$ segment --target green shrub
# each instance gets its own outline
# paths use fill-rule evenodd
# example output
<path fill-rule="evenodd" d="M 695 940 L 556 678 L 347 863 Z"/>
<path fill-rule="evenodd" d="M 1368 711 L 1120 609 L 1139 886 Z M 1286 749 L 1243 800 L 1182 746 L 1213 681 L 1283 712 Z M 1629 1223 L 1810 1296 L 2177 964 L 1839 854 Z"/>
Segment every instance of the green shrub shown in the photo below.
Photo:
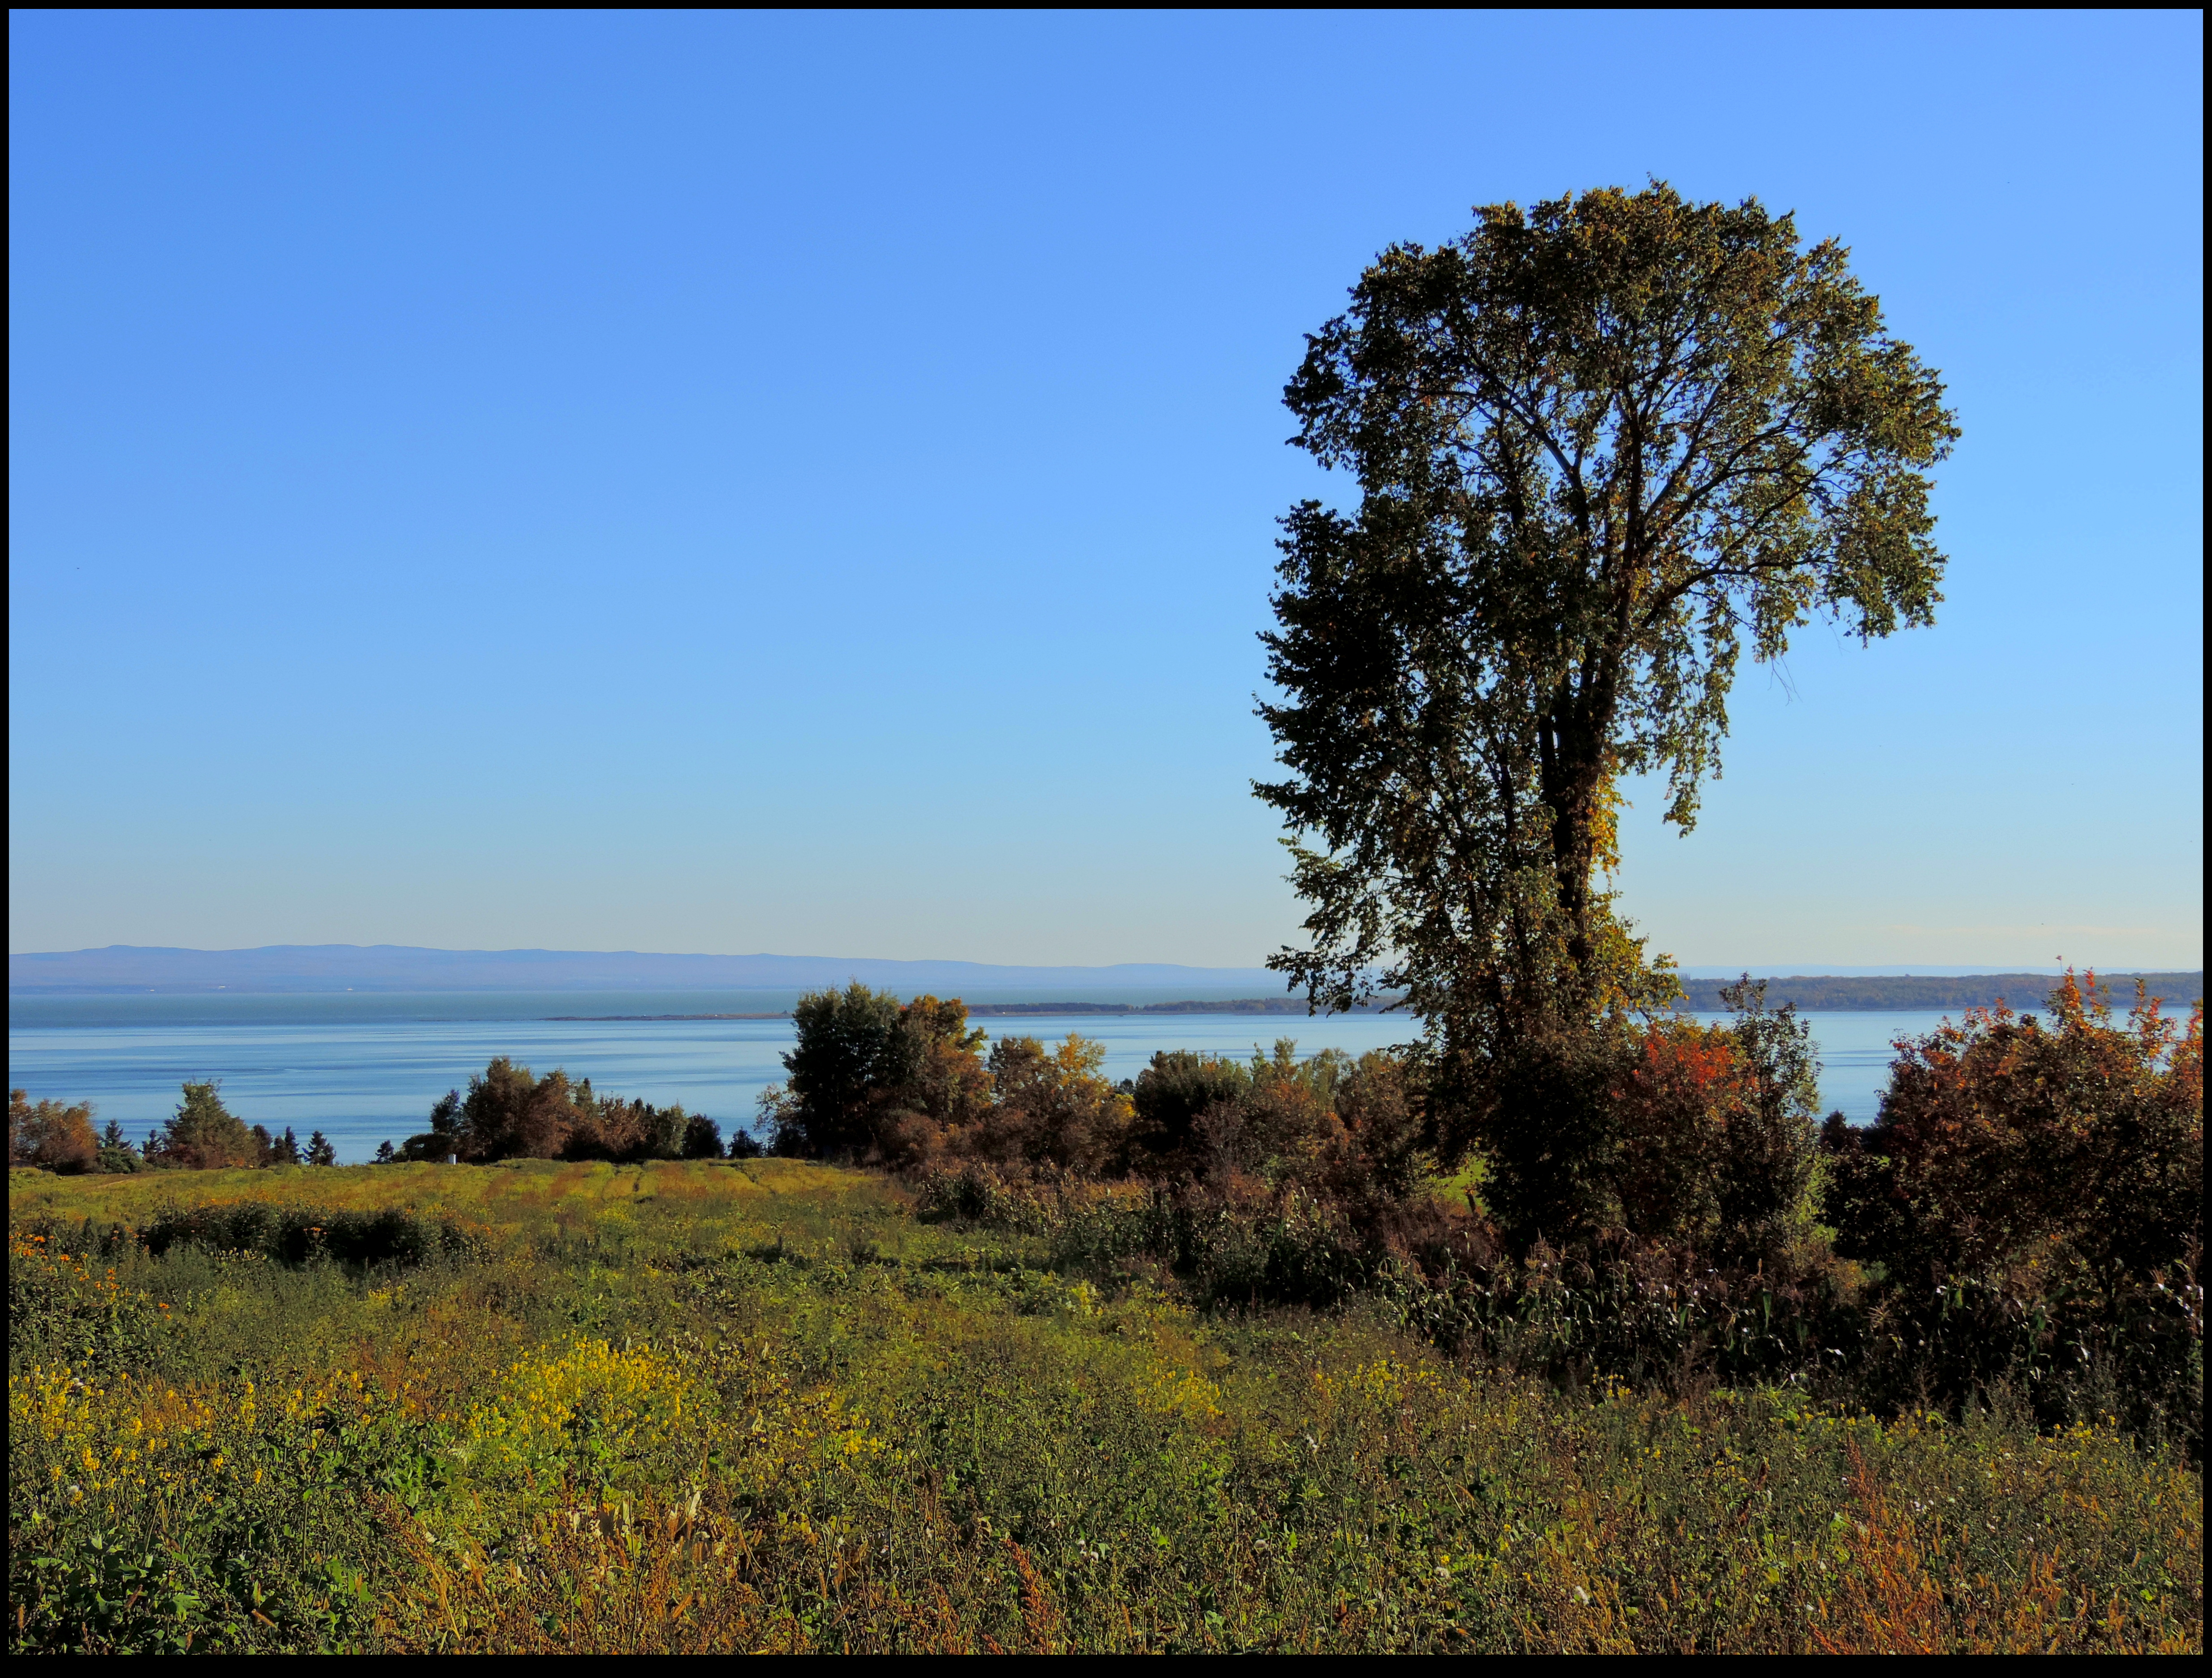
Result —
<path fill-rule="evenodd" d="M 240 1201 L 162 1210 L 137 1234 L 138 1240 L 156 1256 L 179 1244 L 216 1252 L 253 1252 L 291 1266 L 321 1262 L 363 1266 L 411 1267 L 439 1259 L 479 1259 L 489 1251 L 483 1231 L 451 1217 L 428 1218 L 398 1207 L 370 1211 Z"/>

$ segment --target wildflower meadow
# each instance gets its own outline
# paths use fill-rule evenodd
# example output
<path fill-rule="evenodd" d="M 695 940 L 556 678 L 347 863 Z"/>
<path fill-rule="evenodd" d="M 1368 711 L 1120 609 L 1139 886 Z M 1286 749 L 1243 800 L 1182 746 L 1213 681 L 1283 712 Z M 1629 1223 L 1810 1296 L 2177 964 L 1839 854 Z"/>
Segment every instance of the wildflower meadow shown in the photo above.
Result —
<path fill-rule="evenodd" d="M 1197 1302 L 1152 1260 L 1074 1256 L 1009 1224 L 942 1214 L 885 1175 L 776 1158 L 744 1161 L 333 1167 L 66 1178 L 18 1171 L 10 1183 L 10 1648 L 21 1651 L 2195 1651 L 2202 1645 L 2202 1480 L 2183 1456 L 2098 1421 L 2052 1430 L 1997 1404 L 1876 1416 L 1778 1385 L 1674 1390 L 1513 1377 L 1447 1353 L 1376 1299 L 1334 1310 Z"/>

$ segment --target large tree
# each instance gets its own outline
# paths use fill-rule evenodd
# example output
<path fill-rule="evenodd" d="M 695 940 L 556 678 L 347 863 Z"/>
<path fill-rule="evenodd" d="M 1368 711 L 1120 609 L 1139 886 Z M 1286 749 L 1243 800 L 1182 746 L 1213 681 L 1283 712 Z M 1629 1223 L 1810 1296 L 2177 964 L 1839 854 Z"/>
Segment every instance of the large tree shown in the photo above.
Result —
<path fill-rule="evenodd" d="M 1932 543 L 1927 469 L 1959 435 L 1936 374 L 1892 335 L 1836 241 L 1802 246 L 1793 221 L 1756 203 L 1696 204 L 1657 185 L 1479 210 L 1473 232 L 1436 250 L 1394 246 L 1359 277 L 1349 311 L 1320 329 L 1285 393 L 1304 448 L 1358 478 L 1356 511 L 1306 501 L 1287 516 L 1268 671 L 1282 702 L 1261 706 L 1289 777 L 1256 788 L 1287 819 L 1312 943 L 1273 960 L 1323 1006 L 1393 988 L 1464 1048 L 1483 1052 L 1540 1020 L 1558 1024 L 1653 988 L 1594 876 L 1612 863 L 1619 776 L 1664 771 L 1670 821 L 1688 829 L 1727 727 L 1726 697 L 1742 650 L 1777 658 L 1792 630 L 1822 612 L 1862 639 L 1932 621 L 1944 561 Z"/>

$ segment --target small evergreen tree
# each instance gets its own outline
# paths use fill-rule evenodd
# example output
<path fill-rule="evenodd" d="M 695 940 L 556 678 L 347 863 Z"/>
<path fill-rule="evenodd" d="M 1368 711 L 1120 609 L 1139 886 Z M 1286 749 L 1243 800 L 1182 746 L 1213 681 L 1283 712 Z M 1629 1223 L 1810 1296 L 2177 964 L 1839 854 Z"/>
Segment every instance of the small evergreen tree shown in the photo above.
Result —
<path fill-rule="evenodd" d="M 312 1166 L 329 1166 L 337 1164 L 336 1152 L 333 1146 L 320 1130 L 317 1129 L 311 1133 L 306 1152 L 306 1163 Z"/>
<path fill-rule="evenodd" d="M 443 1162 L 459 1155 L 461 1151 L 461 1130 L 464 1100 L 459 1089 L 451 1089 L 434 1103 L 429 1116 L 429 1130 L 408 1138 L 394 1157 L 400 1159 Z M 495 1061 L 494 1067 L 506 1064 L 502 1061 Z"/>
<path fill-rule="evenodd" d="M 97 1169 L 105 1174 L 130 1174 L 139 1170 L 143 1162 L 137 1149 L 128 1140 L 118 1122 L 110 1119 L 101 1136 L 98 1156 Z"/>
<path fill-rule="evenodd" d="M 164 1163 L 194 1170 L 257 1165 L 262 1163 L 262 1150 L 252 1129 L 227 1109 L 221 1099 L 219 1080 L 187 1081 L 182 1086 L 183 1098 L 158 1139 L 159 1155 Z"/>

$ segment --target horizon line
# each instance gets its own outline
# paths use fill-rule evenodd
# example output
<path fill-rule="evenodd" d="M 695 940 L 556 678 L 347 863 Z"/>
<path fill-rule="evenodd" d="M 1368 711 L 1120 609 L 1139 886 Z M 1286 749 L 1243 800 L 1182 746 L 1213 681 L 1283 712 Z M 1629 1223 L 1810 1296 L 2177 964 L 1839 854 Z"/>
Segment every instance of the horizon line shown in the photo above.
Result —
<path fill-rule="evenodd" d="M 317 952 L 385 953 L 463 958 L 634 958 L 674 961 L 766 961 L 878 967 L 948 967 L 1007 971 L 1046 970 L 1104 975 L 1128 970 L 1169 970 L 1192 974 L 1253 975 L 1271 971 L 1261 963 L 1231 965 L 1153 960 L 1107 963 L 980 961 L 969 958 L 793 955 L 766 951 L 739 952 L 624 949 L 582 950 L 534 945 L 500 948 L 328 942 L 219 947 L 118 944 L 69 950 L 10 951 L 9 961 L 33 964 L 106 955 L 229 957 Z M 1678 962 L 1674 970 L 1683 978 L 1707 978 L 1745 972 L 1768 977 L 1975 976 L 2014 973 L 2055 976 L 2069 970 L 2068 964 L 1913 963 L 1881 964 L 1796 962 Z M 2073 970 L 2112 973 L 2186 973 L 2203 970 L 2201 955 L 2193 964 L 2177 966 L 2071 964 Z M 785 988 L 757 982 L 717 986 L 724 989 Z"/>

